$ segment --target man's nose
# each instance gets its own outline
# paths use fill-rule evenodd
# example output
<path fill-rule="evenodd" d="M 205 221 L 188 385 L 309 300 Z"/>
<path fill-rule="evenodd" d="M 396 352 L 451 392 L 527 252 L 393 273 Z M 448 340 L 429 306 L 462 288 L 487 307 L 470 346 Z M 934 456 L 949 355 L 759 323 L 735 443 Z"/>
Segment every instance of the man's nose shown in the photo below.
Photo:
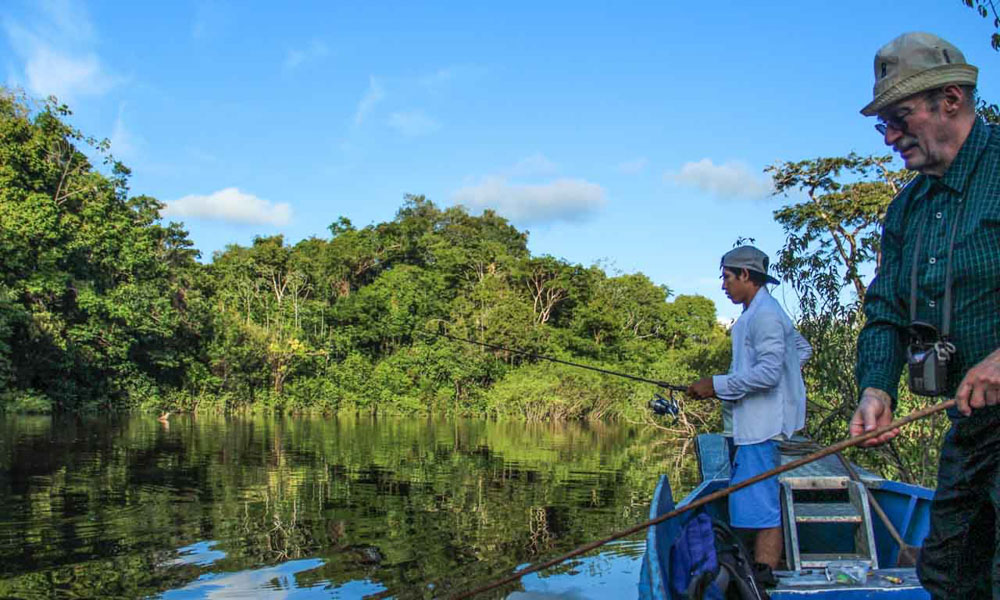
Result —
<path fill-rule="evenodd" d="M 884 135 L 884 143 L 888 146 L 892 146 L 903 136 L 902 132 L 892 127 L 888 127 Z"/>

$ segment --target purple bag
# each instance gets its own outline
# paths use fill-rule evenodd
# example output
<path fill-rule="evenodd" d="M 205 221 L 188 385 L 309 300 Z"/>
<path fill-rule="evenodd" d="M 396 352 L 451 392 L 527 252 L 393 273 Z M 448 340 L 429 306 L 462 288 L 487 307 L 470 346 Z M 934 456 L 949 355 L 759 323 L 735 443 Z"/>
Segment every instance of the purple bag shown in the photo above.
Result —
<path fill-rule="evenodd" d="M 670 580 L 669 585 L 672 598 L 687 598 L 692 582 L 704 573 L 709 573 L 713 580 L 719 569 L 712 519 L 702 511 L 685 525 L 670 550 Z M 704 599 L 722 600 L 723 595 L 714 583 L 710 583 L 704 591 Z"/>

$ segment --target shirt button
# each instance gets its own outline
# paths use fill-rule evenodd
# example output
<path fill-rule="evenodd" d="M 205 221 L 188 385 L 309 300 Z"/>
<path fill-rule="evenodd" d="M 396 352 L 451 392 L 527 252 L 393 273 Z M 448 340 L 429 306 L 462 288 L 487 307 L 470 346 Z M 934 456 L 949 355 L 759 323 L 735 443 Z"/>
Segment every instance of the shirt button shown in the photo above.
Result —
<path fill-rule="evenodd" d="M 936 259 L 935 257 L 931 257 L 929 260 L 929 262 L 931 265 L 936 264 Z"/>
<path fill-rule="evenodd" d="M 941 213 L 940 211 L 936 213 L 935 216 L 937 219 L 941 219 L 943 215 L 942 216 L 942 211 Z"/>
<path fill-rule="evenodd" d="M 936 304 L 934 300 L 930 300 L 929 302 L 928 300 L 928 306 L 932 308 L 933 308 L 937 305 Z"/>

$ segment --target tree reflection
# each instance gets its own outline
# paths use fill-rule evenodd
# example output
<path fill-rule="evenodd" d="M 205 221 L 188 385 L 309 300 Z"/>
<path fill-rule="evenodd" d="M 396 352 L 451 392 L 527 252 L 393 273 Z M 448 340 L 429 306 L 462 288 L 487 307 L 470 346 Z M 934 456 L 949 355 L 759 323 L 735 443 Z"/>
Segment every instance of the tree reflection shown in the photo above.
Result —
<path fill-rule="evenodd" d="M 659 432 L 650 428 L 467 421 L 341 419 L 221 419 L 179 415 L 168 430 L 152 419 L 54 421 L 10 417 L 0 423 L 0 596 L 71 595 L 114 597 L 154 596 L 191 585 L 205 575 L 236 574 L 312 559 L 309 567 L 285 575 L 299 587 L 365 585 L 401 598 L 426 597 L 458 590 L 598 538 L 644 519 L 657 476 L 680 463 L 676 484 L 694 476 L 692 460 L 678 460 L 675 447 L 657 443 Z M 211 541 L 212 560 L 179 561 L 193 544 Z M 552 571 L 572 572 L 575 562 Z"/>

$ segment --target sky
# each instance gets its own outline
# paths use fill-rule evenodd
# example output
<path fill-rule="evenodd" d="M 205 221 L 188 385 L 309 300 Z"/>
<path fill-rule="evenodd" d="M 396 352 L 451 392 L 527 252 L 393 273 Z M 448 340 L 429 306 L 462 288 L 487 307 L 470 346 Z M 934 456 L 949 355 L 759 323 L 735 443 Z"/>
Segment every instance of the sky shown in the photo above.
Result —
<path fill-rule="evenodd" d="M 887 153 L 881 138 L 858 110 L 871 99 L 874 52 L 893 37 L 907 31 L 932 31 L 958 46 L 980 71 L 980 96 L 1000 103 L 1000 57 L 988 44 L 993 25 L 956 0 L 797 2 L 382 2 L 84 2 L 68 0 L 4 0 L 0 15 L 0 68 L 6 85 L 40 98 L 53 94 L 73 109 L 72 124 L 91 136 L 111 139 L 113 154 L 132 169 L 131 190 L 166 202 L 165 220 L 182 221 L 205 261 L 228 244 L 249 245 L 256 236 L 282 234 L 290 244 L 313 236 L 329 237 L 328 226 L 344 215 L 359 227 L 393 219 L 406 194 L 423 194 L 441 207 L 462 204 L 475 214 L 490 207 L 529 233 L 529 250 L 585 265 L 600 264 L 611 273 L 640 271 L 677 294 L 702 294 L 714 300 L 723 319 L 739 316 L 720 289 L 718 259 L 740 237 L 748 237 L 773 258 L 785 237 L 772 211 L 802 198 L 773 196 L 764 168 L 774 163 L 850 153 Z M 772 293 L 794 305 L 780 285 Z"/>

